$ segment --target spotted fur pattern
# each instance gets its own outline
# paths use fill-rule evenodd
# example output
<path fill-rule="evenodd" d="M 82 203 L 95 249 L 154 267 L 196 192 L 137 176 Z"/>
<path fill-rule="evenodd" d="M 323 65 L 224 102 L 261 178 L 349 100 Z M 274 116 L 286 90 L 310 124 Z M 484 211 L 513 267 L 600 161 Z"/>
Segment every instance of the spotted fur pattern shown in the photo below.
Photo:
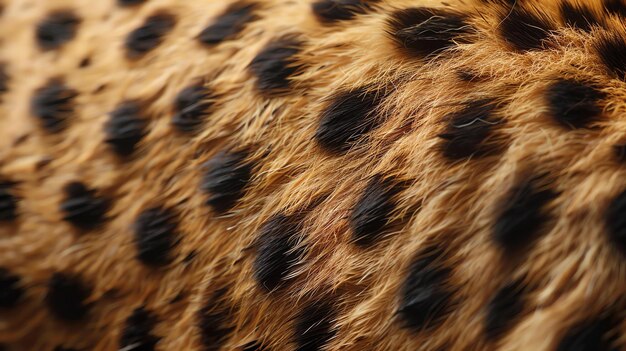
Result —
<path fill-rule="evenodd" d="M 626 3 L 622 0 L 209 0 L 3 0 L 0 21 L 0 345 L 1 351 L 216 350 L 328 351 L 333 350 L 487 350 L 626 351 Z"/>

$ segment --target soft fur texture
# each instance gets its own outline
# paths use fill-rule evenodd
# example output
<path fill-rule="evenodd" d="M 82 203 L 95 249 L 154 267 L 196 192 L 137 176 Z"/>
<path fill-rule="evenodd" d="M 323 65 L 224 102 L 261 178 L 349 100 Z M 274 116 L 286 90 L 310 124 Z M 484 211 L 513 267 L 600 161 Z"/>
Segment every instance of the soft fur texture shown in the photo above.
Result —
<path fill-rule="evenodd" d="M 195 0 L 2 0 L 0 32 L 0 350 L 122 350 L 379 350 L 386 351 L 491 350 L 626 351 L 626 18 L 626 3 L 621 0 Z"/>

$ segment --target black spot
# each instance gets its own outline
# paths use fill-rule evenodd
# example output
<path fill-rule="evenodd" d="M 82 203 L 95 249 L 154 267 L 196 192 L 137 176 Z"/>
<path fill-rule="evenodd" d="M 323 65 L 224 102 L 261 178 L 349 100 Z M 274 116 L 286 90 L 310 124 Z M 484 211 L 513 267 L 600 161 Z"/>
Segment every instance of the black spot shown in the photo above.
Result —
<path fill-rule="evenodd" d="M 13 194 L 12 189 L 14 183 L 6 181 L 0 181 L 0 222 L 7 221 L 12 221 L 17 218 L 18 202 L 18 198 Z"/>
<path fill-rule="evenodd" d="M 371 9 L 371 4 L 376 2 L 379 0 L 318 0 L 312 4 L 312 9 L 318 20 L 325 23 L 329 23 L 353 19 L 356 15 L 365 13 Z"/>
<path fill-rule="evenodd" d="M 101 225 L 104 220 L 109 207 L 108 200 L 98 195 L 96 190 L 86 187 L 83 183 L 77 182 L 71 182 L 64 187 L 65 198 L 60 206 L 61 210 L 64 215 L 64 220 L 82 230 L 91 230 L 96 228 Z"/>
<path fill-rule="evenodd" d="M 529 244 L 534 240 L 542 229 L 551 218 L 551 214 L 544 212 L 544 207 L 552 200 L 557 197 L 557 193 L 543 184 L 540 177 L 534 177 L 525 177 L 509 191 L 502 201 L 497 207 L 496 211 L 497 213 L 495 222 L 493 225 L 493 239 L 497 245 L 508 251 L 517 251 Z"/>
<path fill-rule="evenodd" d="M 354 90 L 347 90 L 341 91 L 335 95 L 330 103 L 322 113 L 320 124 L 316 132 L 315 138 L 322 147 L 331 152 L 340 153 L 348 151 L 362 136 L 377 128 L 381 121 L 378 111 L 378 107 L 383 98 L 381 91 L 377 91 L 362 87 Z"/>
<path fill-rule="evenodd" d="M 31 108 L 33 115 L 39 119 L 43 127 L 49 132 L 54 133 L 62 131 L 66 126 L 66 120 L 73 115 L 74 111 L 73 103 L 76 96 L 78 95 L 76 91 L 68 87 L 58 79 L 52 79 L 45 86 L 38 89 L 35 93 L 31 102 Z"/>
<path fill-rule="evenodd" d="M 451 270 L 443 265 L 443 249 L 435 246 L 428 246 L 418 253 L 408 270 L 408 275 L 403 285 L 401 299 L 398 313 L 403 319 L 407 328 L 418 331 L 434 327 L 445 318 L 451 309 L 453 293 L 447 285 L 451 275 Z"/>
<path fill-rule="evenodd" d="M 143 211 L 138 217 L 135 223 L 135 229 L 134 242 L 138 251 L 137 258 L 146 265 L 155 267 L 167 265 L 172 259 L 172 251 L 178 240 L 178 222 L 175 215 L 171 209 L 160 207 L 155 207 Z"/>
<path fill-rule="evenodd" d="M 145 0 L 117 0 L 117 3 L 121 6 L 135 6 L 143 3 L 147 1 Z"/>
<path fill-rule="evenodd" d="M 83 319 L 89 313 L 89 307 L 85 302 L 91 293 L 91 288 L 86 285 L 78 276 L 69 275 L 64 273 L 54 273 L 48 283 L 48 291 L 45 298 L 46 304 L 53 316 L 59 319 L 71 322 Z"/>
<path fill-rule="evenodd" d="M 557 351 L 619 351 L 618 346 L 612 346 L 616 343 L 618 334 L 610 332 L 617 327 L 616 321 L 611 317 L 601 317 L 596 319 L 588 319 L 575 326 L 564 335 L 557 346 Z"/>
<path fill-rule="evenodd" d="M 626 40 L 620 35 L 615 33 L 613 34 L 608 34 L 600 35 L 599 38 L 595 44 L 595 47 L 602 62 L 610 72 L 622 80 L 626 80 L 626 62 L 623 57 L 626 57 Z"/>
<path fill-rule="evenodd" d="M 206 171 L 202 179 L 201 188 L 204 192 L 208 193 L 208 197 L 206 203 L 219 213 L 224 213 L 230 210 L 243 195 L 246 187 L 250 181 L 252 176 L 252 165 L 246 160 L 248 156 L 245 151 L 231 152 L 222 151 L 204 164 Z"/>
<path fill-rule="evenodd" d="M 506 333 L 517 323 L 524 308 L 525 302 L 524 296 L 525 292 L 524 282 L 521 280 L 516 280 L 502 287 L 491 299 L 487 307 L 485 321 L 485 331 L 488 338 L 492 340 L 498 339 Z"/>
<path fill-rule="evenodd" d="M 176 22 L 174 16 L 166 13 L 162 13 L 151 16 L 147 18 L 143 25 L 131 32 L 126 39 L 125 44 L 127 51 L 127 57 L 132 59 L 141 57 L 161 44 L 165 35 L 173 29 Z"/>
<path fill-rule="evenodd" d="M 456 74 L 459 79 L 465 82 L 479 82 L 483 80 L 483 77 L 477 72 L 470 69 L 461 69 L 457 71 L 456 70 Z"/>
<path fill-rule="evenodd" d="M 500 25 L 500 31 L 505 41 L 516 50 L 521 51 L 528 51 L 542 49 L 546 41 L 554 29 L 550 20 L 542 16 L 518 7 L 513 7 L 509 12 L 507 8 Z"/>
<path fill-rule="evenodd" d="M 611 241 L 617 248 L 620 252 L 626 256 L 626 190 L 624 190 L 610 202 L 607 211 L 606 220 L 609 237 Z"/>
<path fill-rule="evenodd" d="M 428 8 L 410 8 L 394 12 L 388 21 L 388 31 L 392 38 L 404 49 L 409 53 L 421 57 L 426 57 L 437 54 L 445 50 L 455 46 L 457 42 L 466 42 L 465 36 L 473 31 L 472 27 L 466 22 L 466 17 L 460 14 L 440 9 Z"/>
<path fill-rule="evenodd" d="M 253 60 L 250 65 L 250 69 L 257 78 L 256 85 L 260 91 L 269 95 L 284 93 L 290 86 L 290 79 L 301 67 L 294 57 L 300 50 L 301 43 L 294 38 L 286 37 L 269 43 Z"/>
<path fill-rule="evenodd" d="M 143 307 L 141 307 L 134 310 L 132 314 L 127 318 L 123 332 L 119 342 L 119 348 L 124 350 L 143 351 L 154 351 L 156 345 L 160 339 L 159 337 L 152 335 L 152 330 L 157 321 L 154 315 Z"/>
<path fill-rule="evenodd" d="M 229 324 L 229 308 L 227 304 L 227 297 L 228 289 L 218 289 L 208 298 L 205 304 L 198 313 L 198 326 L 200 330 L 201 343 L 204 347 L 203 351 L 218 351 L 221 347 L 226 339 L 233 329 Z"/>
<path fill-rule="evenodd" d="M 566 25 L 588 32 L 591 31 L 594 26 L 599 26 L 600 22 L 593 10 L 584 4 L 576 3 L 572 3 L 565 1 L 560 6 L 561 14 Z"/>
<path fill-rule="evenodd" d="M 180 92 L 176 98 L 175 105 L 175 113 L 172 122 L 173 126 L 179 131 L 185 133 L 194 133 L 204 123 L 207 118 L 213 104 L 212 100 L 215 96 L 207 87 L 202 84 L 198 84 L 187 87 Z"/>
<path fill-rule="evenodd" d="M 501 150 L 502 146 L 501 142 L 495 137 L 493 132 L 495 127 L 502 121 L 495 116 L 497 109 L 497 102 L 491 98 L 471 101 L 466 103 L 462 110 L 449 115 L 444 118 L 447 122 L 447 128 L 438 136 L 444 140 L 441 147 L 444 156 L 449 159 L 454 160 L 458 160 L 473 157 L 480 157 L 489 156 L 494 154 Z"/>
<path fill-rule="evenodd" d="M 46 50 L 50 50 L 57 49 L 75 37 L 80 20 L 74 13 L 67 11 L 59 11 L 51 14 L 41 22 L 38 25 L 35 32 L 37 42 L 41 49 Z"/>
<path fill-rule="evenodd" d="M 79 66 L 79 68 L 85 68 L 89 67 L 92 63 L 92 61 L 90 57 L 85 57 L 80 61 Z"/>
<path fill-rule="evenodd" d="M 368 183 L 364 191 L 355 206 L 350 217 L 350 221 L 353 232 L 353 237 L 356 244 L 360 246 L 367 246 L 376 242 L 385 231 L 388 226 L 391 215 L 396 205 L 394 197 L 403 189 L 390 179 L 380 175 L 375 175 Z"/>
<path fill-rule="evenodd" d="M 610 14 L 626 17 L 626 3 L 622 0 L 604 0 L 603 5 L 605 10 Z"/>
<path fill-rule="evenodd" d="M 142 115 L 141 108 L 137 102 L 128 101 L 120 104 L 115 110 L 110 113 L 110 117 L 104 128 L 106 136 L 105 142 L 110 145 L 111 149 L 118 155 L 124 157 L 131 155 L 135 150 L 137 145 L 142 139 L 146 133 L 147 120 Z"/>
<path fill-rule="evenodd" d="M 242 31 L 243 31 L 247 24 L 257 19 L 254 12 L 258 7 L 256 3 L 251 3 L 247 1 L 238 1 L 227 8 L 224 13 L 218 17 L 200 33 L 199 40 L 203 43 L 209 45 L 216 45 L 223 41 L 233 39 Z"/>
<path fill-rule="evenodd" d="M 19 276 L 12 274 L 7 268 L 0 267 L 0 309 L 7 309 L 15 307 L 20 300 L 24 294 L 24 290 L 21 284 L 21 280 Z"/>
<path fill-rule="evenodd" d="M 10 78 L 7 72 L 7 65 L 3 63 L 0 63 L 0 94 L 3 94 L 7 92 L 9 88 L 9 82 Z"/>
<path fill-rule="evenodd" d="M 331 301 L 325 300 L 311 302 L 301 310 L 296 319 L 295 332 L 295 338 L 297 347 L 296 351 L 320 351 L 327 345 L 336 334 L 336 330 L 334 327 L 334 323 L 336 316 L 335 308 Z"/>
<path fill-rule="evenodd" d="M 581 82 L 569 79 L 559 79 L 547 88 L 547 93 L 548 108 L 551 115 L 558 123 L 568 128 L 584 128 L 589 126 L 602 113 L 602 109 L 599 105 L 599 100 L 603 99 L 605 94 L 594 87 Z"/>
<path fill-rule="evenodd" d="M 268 291 L 274 290 L 283 285 L 296 266 L 304 253 L 303 249 L 298 247 L 298 243 L 301 227 L 300 219 L 298 215 L 286 215 L 280 214 L 274 216 L 267 220 L 261 228 L 260 233 L 255 243 L 257 254 L 254 264 L 254 274 L 260 286 Z"/>

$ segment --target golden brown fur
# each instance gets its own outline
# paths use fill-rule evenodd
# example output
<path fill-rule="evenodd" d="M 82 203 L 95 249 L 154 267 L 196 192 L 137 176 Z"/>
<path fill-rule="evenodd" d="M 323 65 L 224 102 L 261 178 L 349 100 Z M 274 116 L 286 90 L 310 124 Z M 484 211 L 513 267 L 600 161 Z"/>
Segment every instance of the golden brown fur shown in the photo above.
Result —
<path fill-rule="evenodd" d="M 335 311 L 331 324 L 336 333 L 325 350 L 555 350 L 566 333 L 577 325 L 610 312 L 617 317 L 614 348 L 626 349 L 624 314 L 626 259 L 607 239 L 605 214 L 612 199 L 626 187 L 626 167 L 615 160 L 613 148 L 626 140 L 626 83 L 610 74 L 594 53 L 598 39 L 610 32 L 626 38 L 624 18 L 605 14 L 600 1 L 587 2 L 606 23 L 587 32 L 564 26 L 559 11 L 560 1 L 518 1 L 534 11 L 539 11 L 558 27 L 544 50 L 513 51 L 497 30 L 510 8 L 506 1 L 452 0 L 383 0 L 351 19 L 330 24 L 319 21 L 311 12 L 311 0 L 261 0 L 254 19 L 234 38 L 213 46 L 201 45 L 196 38 L 207 24 L 226 10 L 232 1 L 147 0 L 144 4 L 121 8 L 115 1 L 57 0 L 5 0 L 0 25 L 0 56 L 10 78 L 0 106 L 0 176 L 15 183 L 11 191 L 19 199 L 17 220 L 0 224 L 0 265 L 19 276 L 24 293 L 17 307 L 0 311 L 0 341 L 9 350 L 51 350 L 60 345 L 81 350 L 118 350 L 127 317 L 141 305 L 158 316 L 151 334 L 159 338 L 156 350 L 203 350 L 197 316 L 208 302 L 228 320 L 221 350 L 243 350 L 244 345 L 257 341 L 268 350 L 296 350 L 294 325 L 307 305 L 329 301 Z M 443 246 L 445 264 L 452 272 L 446 284 L 454 290 L 455 304 L 438 325 L 416 331 L 406 327 L 397 313 L 403 284 L 415 255 L 428 245 Z M 491 241 L 493 220 L 517 183 L 536 174 L 558 194 L 543 210 L 552 213 L 551 223 L 524 254 L 510 254 Z M 389 16 L 396 10 L 424 5 L 467 15 L 475 31 L 449 50 L 424 58 L 411 55 L 398 46 L 389 30 Z M 362 87 L 385 97 L 379 109 L 384 121 L 344 152 L 328 152 L 314 140 L 321 116 L 338 93 Z M 285 287 L 267 293 L 255 278 L 256 240 L 266 221 L 279 213 L 300 215 L 303 233 L 294 247 L 307 247 L 300 263 L 290 272 Z M 441 155 L 441 135 L 446 130 L 447 119 L 468 101 L 495 96 L 499 118 L 505 120 L 487 142 L 500 146 L 496 155 L 450 160 Z M 201 188 L 204 164 L 222 150 L 246 150 L 253 172 L 245 193 L 227 213 L 215 213 Z M 552 120 L 544 98 L 547 87 L 559 77 L 595 83 L 604 94 L 601 116 L 587 128 L 568 129 Z M 388 220 L 392 225 L 376 243 L 364 247 L 353 243 L 350 215 L 371 178 L 379 173 L 403 185 Z M 152 268 L 138 262 L 133 241 L 133 225 L 141 211 L 152 206 L 172 207 L 178 219 L 179 241 L 172 250 L 172 260 L 166 267 Z M 270 41 L 289 34 L 304 44 L 294 60 L 302 65 L 291 77 L 290 90 L 273 95 L 260 92 L 249 64 Z M 147 133 L 130 160 L 123 160 L 110 152 L 103 129 L 111 111 L 124 101 L 139 100 L 148 121 Z M 81 181 L 112 199 L 105 224 L 85 234 L 66 222 L 59 208 L 66 183 Z M 89 314 L 82 322 L 67 323 L 52 317 L 45 306 L 48 280 L 55 271 L 77 275 L 91 286 Z M 64 131 L 52 134 L 42 129 L 31 110 L 32 93 L 56 76 L 77 91 L 75 112 Z M 172 129 L 173 101 L 182 89 L 199 80 L 214 91 L 215 106 L 200 130 L 191 136 Z M 519 278 L 527 289 L 519 319 L 500 337 L 490 341 L 484 334 L 485 307 L 500 287 Z M 127 36 L 151 15 L 166 12 L 176 17 L 176 25 L 155 49 L 140 58 L 128 59 L 123 48 Z M 35 27 L 47 13 L 69 8 L 81 18 L 75 37 L 58 49 L 43 51 L 33 41 Z M 87 56 L 91 62 L 87 67 L 78 67 Z M 221 298 L 212 299 L 219 290 L 227 291 Z M 472 75 L 471 81 L 460 79 L 462 73 Z"/>

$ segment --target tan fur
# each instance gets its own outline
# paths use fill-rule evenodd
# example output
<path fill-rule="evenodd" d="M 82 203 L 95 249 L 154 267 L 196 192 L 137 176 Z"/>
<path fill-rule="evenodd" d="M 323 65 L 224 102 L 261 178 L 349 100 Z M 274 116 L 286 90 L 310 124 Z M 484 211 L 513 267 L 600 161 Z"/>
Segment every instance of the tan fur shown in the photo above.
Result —
<path fill-rule="evenodd" d="M 262 0 L 258 18 L 236 39 L 212 48 L 203 47 L 193 38 L 232 1 L 149 0 L 143 6 L 121 9 L 113 1 L 59 0 L 7 0 L 0 21 L 0 58 L 10 69 L 10 87 L 0 106 L 0 174 L 18 182 L 19 222 L 0 226 L 0 264 L 21 275 L 28 294 L 17 310 L 0 313 L 0 341 L 13 350 L 50 350 L 59 344 L 93 351 L 117 350 L 124 321 L 134 308 L 144 305 L 160 316 L 153 333 L 161 337 L 157 350 L 200 350 L 196 315 L 213 292 L 227 286 L 233 328 L 222 350 L 236 350 L 256 339 L 273 351 L 294 350 L 292 322 L 303 305 L 330 296 L 337 301 L 336 335 L 327 350 L 553 350 L 570 327 L 612 306 L 624 306 L 626 262 L 605 240 L 604 212 L 610 199 L 625 187 L 626 169 L 611 161 L 612 146 L 625 139 L 626 85 L 609 77 L 596 56 L 589 54 L 602 29 L 588 34 L 561 27 L 551 49 L 521 54 L 510 51 L 496 33 L 502 8 L 482 1 L 395 0 L 378 2 L 375 10 L 344 23 L 326 27 L 313 18 L 309 1 Z M 489 233 L 494 214 L 511 187 L 529 171 L 549 174 L 561 196 L 549 206 L 557 218 L 555 226 L 539 240 L 523 260 L 510 263 L 490 241 Z M 418 333 L 404 329 L 396 317 L 399 292 L 414 254 L 428 242 L 446 243 L 447 263 L 454 268 L 452 283 L 462 300 L 439 328 Z M 452 56 L 426 60 L 408 57 L 396 48 L 386 32 L 386 20 L 392 10 L 426 5 L 475 14 L 471 21 L 480 31 L 472 44 L 459 44 Z M 510 144 L 499 158 L 446 162 L 437 150 L 444 116 L 458 109 L 461 102 L 490 95 L 505 97 L 501 113 L 508 120 L 498 136 Z M 388 119 L 350 152 L 337 156 L 324 152 L 313 140 L 321 113 L 335 92 L 370 84 L 390 94 L 383 107 Z M 254 241 L 262 224 L 277 212 L 293 213 L 305 209 L 303 244 L 310 248 L 288 289 L 272 294 L 262 293 L 253 275 Z M 352 245 L 349 218 L 351 210 L 371 176 L 381 173 L 410 183 L 400 197 L 394 219 L 402 222 L 382 243 L 366 250 Z M 542 98 L 545 87 L 555 77 L 584 78 L 598 83 L 609 96 L 600 123 L 602 130 L 564 131 L 550 121 Z M 249 148 L 255 164 L 251 186 L 230 214 L 218 217 L 204 204 L 205 196 L 199 189 L 202 164 L 224 148 Z M 135 259 L 131 226 L 141 210 L 156 204 L 168 205 L 179 213 L 181 238 L 171 265 L 163 269 L 146 268 Z M 297 60 L 307 66 L 294 80 L 291 94 L 268 98 L 257 92 L 248 64 L 271 39 L 293 32 L 306 43 Z M 62 220 L 58 205 L 64 184 L 78 178 L 114 198 L 106 226 L 83 236 Z M 55 271 L 78 273 L 93 287 L 89 321 L 70 326 L 53 320 L 43 305 L 46 279 Z M 151 123 L 134 160 L 123 163 L 107 150 L 102 127 L 111 111 L 123 100 L 140 100 Z M 66 131 L 56 136 L 43 132 L 29 111 L 32 91 L 57 75 L 78 91 L 76 114 Z M 500 285 L 520 276 L 533 287 L 522 319 L 498 342 L 487 342 L 481 331 L 485 305 Z M 217 107 L 199 134 L 190 138 L 171 129 L 172 103 L 180 90 L 198 79 L 217 91 Z M 77 37 L 57 51 L 41 52 L 32 41 L 35 24 L 52 9 L 73 9 L 82 18 Z M 135 61 L 126 60 L 122 47 L 126 35 L 159 10 L 177 17 L 176 27 L 154 51 Z M 558 23 L 557 1 L 536 1 L 542 12 Z M 458 70 L 468 70 L 483 78 L 481 84 L 459 81 Z M 610 18 L 610 28 L 626 36 L 626 27 L 617 18 Z M 188 264 L 182 260 L 194 249 L 198 256 Z M 93 62 L 88 68 L 77 68 L 87 55 Z"/>

